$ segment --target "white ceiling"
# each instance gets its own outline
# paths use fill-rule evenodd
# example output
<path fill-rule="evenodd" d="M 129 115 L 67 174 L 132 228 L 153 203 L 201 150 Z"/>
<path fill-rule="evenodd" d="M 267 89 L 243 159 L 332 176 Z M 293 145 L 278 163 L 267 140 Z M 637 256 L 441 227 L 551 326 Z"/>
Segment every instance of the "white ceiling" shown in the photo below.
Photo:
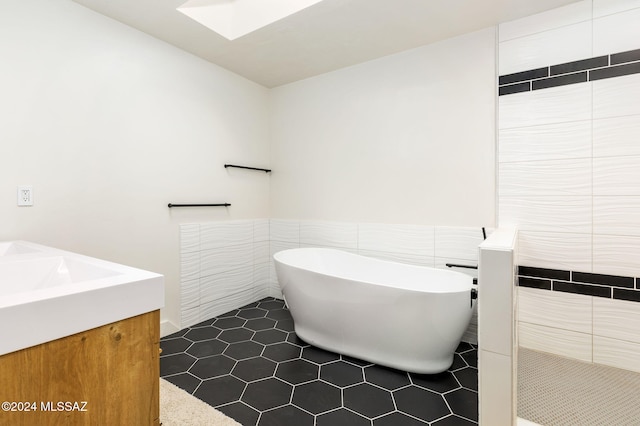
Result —
<path fill-rule="evenodd" d="M 575 2 L 575 0 L 325 0 L 290 16 L 237 39 L 230 41 L 175 10 L 186 0 L 73 0 L 80 4 L 158 38 L 267 87 L 274 87 L 373 59 L 477 30 Z"/>

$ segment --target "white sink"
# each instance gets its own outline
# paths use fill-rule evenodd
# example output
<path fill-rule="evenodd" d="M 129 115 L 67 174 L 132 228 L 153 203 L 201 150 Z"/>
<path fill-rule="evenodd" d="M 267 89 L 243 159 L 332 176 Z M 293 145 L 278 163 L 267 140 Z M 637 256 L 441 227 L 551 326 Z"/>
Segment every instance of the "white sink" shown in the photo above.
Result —
<path fill-rule="evenodd" d="M 0 256 L 8 256 L 20 254 L 31 253 L 38 252 L 39 250 L 36 246 L 29 243 L 24 242 L 20 241 L 13 241 L 9 242 L 0 242 Z"/>
<path fill-rule="evenodd" d="M 164 284 L 162 275 L 70 252 L 22 241 L 0 242 L 0 323 L 2 327 L 0 334 L 0 355 L 53 340 L 158 309 L 164 306 Z"/>
<path fill-rule="evenodd" d="M 32 259 L 24 259 L 0 262 L 0 293 L 3 298 L 11 294 L 30 292 L 40 289 L 90 281 L 102 278 L 112 277 L 121 274 L 114 270 L 92 265 L 72 258 L 61 256 L 54 256 Z"/>

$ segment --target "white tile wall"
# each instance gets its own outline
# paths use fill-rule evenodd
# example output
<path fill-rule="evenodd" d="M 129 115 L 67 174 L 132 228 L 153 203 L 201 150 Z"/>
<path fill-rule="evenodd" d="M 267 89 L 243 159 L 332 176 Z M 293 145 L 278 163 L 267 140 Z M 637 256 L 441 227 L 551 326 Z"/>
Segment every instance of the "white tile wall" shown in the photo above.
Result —
<path fill-rule="evenodd" d="M 640 372 L 640 344 L 626 341 L 619 340 L 598 336 L 594 336 L 593 353 L 593 360 L 597 363 L 638 372 Z"/>
<path fill-rule="evenodd" d="M 592 362 L 592 335 L 588 333 L 580 333 L 559 328 L 555 328 L 522 322 L 518 323 L 519 346 L 521 347 L 554 354 L 587 362 Z"/>
<path fill-rule="evenodd" d="M 593 88 L 593 118 L 596 119 L 602 118 L 627 116 L 640 114 L 640 102 L 636 101 L 640 98 L 640 73 L 631 75 L 600 80 L 592 82 Z"/>
<path fill-rule="evenodd" d="M 507 129 L 577 121 L 590 120 L 592 112 L 591 104 L 592 98 L 592 82 L 576 84 L 503 96 L 499 96 L 499 129 Z"/>
<path fill-rule="evenodd" d="M 499 97 L 499 160 L 498 226 L 515 225 L 520 228 L 518 263 L 525 266 L 640 277 L 640 107 L 640 74 L 625 76 Z M 548 12 L 500 25 L 499 70 L 503 74 L 640 48 L 640 0 L 585 0 Z M 638 368 L 637 313 L 638 303 L 520 288 L 519 309 L 520 345 L 569 357 L 632 369 Z"/>
<path fill-rule="evenodd" d="M 181 253 L 188 253 L 195 252 L 199 251 L 200 237 L 199 231 L 201 227 L 197 224 L 180 224 L 180 247 Z"/>
<path fill-rule="evenodd" d="M 523 230 L 521 241 L 521 257 L 525 265 L 615 274 L 637 272 L 630 258 L 638 252 L 636 239 L 640 225 L 638 217 L 638 198 L 640 194 L 640 107 L 640 74 L 499 97 L 499 194 L 498 209 L 499 225 L 516 225 Z M 535 44 L 537 40 L 546 40 L 549 46 L 564 46 L 573 36 L 566 38 L 564 32 L 582 25 L 592 25 L 591 10 L 595 13 L 593 38 L 585 33 L 578 36 L 592 51 L 583 58 L 640 48 L 640 7 L 637 1 L 612 1 L 589 0 L 499 26 L 506 35 L 500 37 L 500 60 L 508 63 L 520 61 L 521 52 L 513 47 L 519 43 L 526 52 L 526 44 Z M 558 63 L 555 47 L 550 47 L 548 51 L 533 49 L 535 58 L 540 64 L 551 65 Z"/>
<path fill-rule="evenodd" d="M 231 221 L 227 222 L 222 222 L 204 223 L 200 225 L 200 251 L 214 251 L 223 247 L 236 246 L 241 245 L 248 246 L 252 244 L 253 240 L 253 222 L 249 221 Z"/>
<path fill-rule="evenodd" d="M 256 295 L 256 293 L 252 288 L 244 291 L 234 293 L 209 303 L 204 303 L 199 306 L 198 318 L 198 322 L 209 319 L 250 303 L 259 299 Z"/>
<path fill-rule="evenodd" d="M 197 324 L 200 320 L 200 309 L 199 305 L 194 307 L 181 307 L 181 328 L 187 327 L 191 325 Z"/>
<path fill-rule="evenodd" d="M 603 235 L 595 234 L 593 237 L 593 272 L 597 273 L 627 276 L 640 276 L 640 264 L 637 259 L 640 259 L 640 237 L 627 236 L 621 235 Z"/>
<path fill-rule="evenodd" d="M 631 115 L 626 116 L 598 119 L 593 121 L 593 157 L 600 157 L 623 156 L 632 155 L 640 155 L 640 145 L 637 140 L 640 140 L 640 115 Z"/>
<path fill-rule="evenodd" d="M 207 276 L 200 279 L 200 290 L 199 299 L 200 305 L 211 303 L 237 293 L 247 292 L 254 288 L 253 275 L 253 268 L 241 268 Z"/>
<path fill-rule="evenodd" d="M 597 336 L 605 336 L 610 338 L 632 342 L 640 344 L 640 303 L 627 301 L 599 298 L 594 298 L 593 303 L 593 334 Z"/>
<path fill-rule="evenodd" d="M 640 156 L 626 156 L 624 157 L 615 157 L 595 158 L 593 161 L 593 191 L 594 195 L 607 196 L 615 195 L 636 196 L 640 195 Z"/>
<path fill-rule="evenodd" d="M 587 196 L 591 195 L 592 178 L 591 159 L 587 158 L 579 159 L 530 161 L 514 163 L 500 163 L 499 172 L 501 177 L 498 190 L 501 197 L 557 196 L 580 195 Z"/>
<path fill-rule="evenodd" d="M 267 296 L 282 297 L 278 284 L 272 256 L 279 251 L 298 247 L 315 246 L 336 248 L 382 259 L 417 265 L 445 267 L 446 262 L 477 264 L 477 246 L 482 240 L 481 227 L 472 228 L 441 227 L 409 225 L 286 220 L 282 219 L 242 221 L 227 221 L 203 224 L 181 225 L 181 238 L 183 250 L 181 256 L 183 327 L 188 326 L 233 309 Z M 477 320 L 475 315 L 465 337 L 465 341 L 477 343 Z M 474 276 L 478 276 L 476 270 L 459 270 Z"/>
<path fill-rule="evenodd" d="M 358 242 L 358 225 L 354 223 L 328 222 L 308 221 L 302 221 L 300 224 L 300 244 L 304 246 L 318 246 L 340 248 L 357 250 Z"/>
<path fill-rule="evenodd" d="M 594 196 L 593 215 L 594 234 L 601 234 L 640 237 L 640 196 L 619 196 L 615 195 L 609 196 L 604 195 L 602 196 Z"/>
<path fill-rule="evenodd" d="M 604 16 L 612 14 L 626 11 L 637 8 L 640 8 L 640 0 L 593 0 L 593 10 L 594 18 L 598 18 Z"/>
<path fill-rule="evenodd" d="M 620 368 L 637 369 L 633 364 L 635 355 L 629 358 L 630 351 L 638 350 L 637 344 L 640 339 L 637 329 L 640 324 L 640 303 L 579 295 L 555 293 L 537 289 L 519 288 L 519 310 L 520 346 L 583 360 L 590 361 L 589 353 L 593 352 L 593 362 L 600 363 Z"/>
<path fill-rule="evenodd" d="M 200 282 L 199 278 L 193 280 L 183 281 L 181 283 L 181 306 L 183 309 L 188 308 L 193 308 L 199 306 L 200 290 Z"/>
<path fill-rule="evenodd" d="M 257 220 L 211 222 L 199 224 L 184 224 L 180 226 L 181 303 L 181 328 L 186 327 L 252 302 L 268 295 L 269 273 L 269 221 L 265 219 Z"/>
<path fill-rule="evenodd" d="M 291 249 L 300 247 L 300 221 L 293 220 L 270 219 L 269 253 L 268 280 L 268 295 L 272 297 L 282 298 L 282 294 L 278 284 L 273 257 L 273 255 L 282 250 Z"/>
<path fill-rule="evenodd" d="M 499 212 L 498 210 L 500 226 L 515 226 L 524 231 L 533 231 L 567 233 L 590 233 L 592 228 L 592 199 L 588 196 L 572 196 L 560 197 L 551 196 L 525 197 L 500 197 Z"/>
<path fill-rule="evenodd" d="M 478 247 L 484 240 L 481 227 L 475 228 L 451 227 L 435 227 L 435 254 L 436 258 L 445 259 L 461 259 L 470 261 L 477 265 L 478 255 Z"/>
<path fill-rule="evenodd" d="M 199 278 L 200 274 L 200 252 L 198 251 L 193 252 L 187 251 L 181 251 L 181 281 L 186 281 L 195 280 Z"/>
<path fill-rule="evenodd" d="M 417 257 L 422 256 L 426 258 L 433 258 L 435 250 L 434 245 L 434 227 L 424 226 L 402 225 L 374 224 L 365 224 L 358 224 L 358 250 L 362 253 L 363 251 L 393 253 L 400 253 L 413 255 Z"/>
<path fill-rule="evenodd" d="M 519 247 L 518 264 L 524 266 L 532 266 L 553 269 L 559 269 L 575 271 L 592 272 L 592 237 L 591 233 L 578 234 L 572 233 L 529 231 L 519 231 Z"/>
<path fill-rule="evenodd" d="M 264 241 L 257 241 L 253 243 L 253 260 L 254 264 L 268 263 L 270 252 L 270 248 L 269 239 Z"/>
<path fill-rule="evenodd" d="M 290 220 L 271 219 L 271 231 L 269 245 L 269 267 L 268 290 L 269 296 L 273 297 L 282 298 L 282 293 L 278 284 L 278 280 L 276 276 L 276 269 L 273 260 L 273 255 L 280 251 L 296 248 L 300 247 L 300 221 Z"/>
<path fill-rule="evenodd" d="M 255 220 L 253 222 L 254 227 L 253 232 L 254 232 L 253 239 L 254 242 L 268 242 L 270 238 L 270 221 L 267 219 L 261 219 Z"/>
<path fill-rule="evenodd" d="M 277 288 L 277 291 L 271 289 L 272 284 L 270 280 L 271 268 L 270 264 L 267 260 L 266 262 L 254 265 L 254 280 L 256 296 L 256 300 L 271 296 L 281 298 L 281 294 Z"/>
<path fill-rule="evenodd" d="M 640 25 L 637 24 L 640 22 L 640 8 L 630 10 L 623 12 L 596 18 L 593 22 L 593 48 L 594 56 L 633 50 L 638 48 L 637 42 L 640 38 Z"/>
<path fill-rule="evenodd" d="M 592 32 L 592 25 L 590 20 L 541 32 L 537 32 L 525 37 L 521 37 L 505 41 L 500 43 L 499 74 L 502 75 L 588 58 L 592 56 L 591 40 Z"/>
<path fill-rule="evenodd" d="M 221 247 L 215 249 L 205 250 L 201 251 L 200 262 L 200 276 L 203 277 L 238 269 L 247 268 L 251 269 L 253 264 L 253 249 L 252 244 L 245 244 L 245 245 Z"/>
<path fill-rule="evenodd" d="M 255 242 L 253 246 L 253 280 L 255 288 L 259 295 L 258 299 L 260 299 L 271 295 L 270 288 L 270 269 L 271 261 L 270 246 L 268 238 L 268 231 L 267 233 L 267 240 Z"/>
<path fill-rule="evenodd" d="M 590 0 L 586 0 L 573 3 L 569 5 L 519 19 L 502 24 L 499 30 L 499 42 L 503 42 L 509 40 L 547 31 L 571 25 L 590 20 L 592 16 L 592 5 Z"/>
<path fill-rule="evenodd" d="M 538 289 L 518 287 L 518 296 L 519 322 L 534 324 L 550 327 L 557 327 L 560 323 L 563 329 L 590 334 L 593 328 L 592 317 L 592 297 L 578 294 L 568 294 Z"/>
<path fill-rule="evenodd" d="M 445 268 L 444 262 L 440 265 L 435 265 L 434 256 L 415 255 L 408 253 L 384 251 L 380 251 L 362 250 L 358 250 L 358 254 L 378 259 L 423 266 Z"/>
<path fill-rule="evenodd" d="M 499 164 L 528 161 L 589 158 L 591 154 L 591 147 L 589 143 L 591 139 L 591 129 L 592 125 L 590 120 L 584 120 L 550 124 L 528 127 L 519 127 L 508 129 L 504 129 L 499 132 Z M 605 138 L 608 134 L 604 128 L 600 138 Z"/>
<path fill-rule="evenodd" d="M 272 241 L 287 242 L 299 244 L 300 240 L 300 221 L 288 220 L 270 219 L 270 240 Z"/>

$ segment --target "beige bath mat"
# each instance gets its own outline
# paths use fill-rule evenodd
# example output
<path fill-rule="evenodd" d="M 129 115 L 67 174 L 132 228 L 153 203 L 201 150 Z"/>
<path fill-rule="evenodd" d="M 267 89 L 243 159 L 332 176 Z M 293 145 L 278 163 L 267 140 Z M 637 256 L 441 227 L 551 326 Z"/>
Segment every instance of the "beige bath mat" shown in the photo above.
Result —
<path fill-rule="evenodd" d="M 163 426 L 241 426 L 240 424 L 209 405 L 193 396 L 169 382 L 161 378 L 160 381 L 160 421 Z"/>

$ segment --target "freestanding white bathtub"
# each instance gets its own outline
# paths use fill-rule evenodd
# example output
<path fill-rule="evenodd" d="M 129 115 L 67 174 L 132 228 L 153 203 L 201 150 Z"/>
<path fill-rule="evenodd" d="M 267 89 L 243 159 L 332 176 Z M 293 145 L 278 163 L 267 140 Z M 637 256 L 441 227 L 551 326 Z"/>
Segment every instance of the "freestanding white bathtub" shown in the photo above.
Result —
<path fill-rule="evenodd" d="M 294 321 L 295 331 L 300 338 L 314 346 L 393 368 L 416 373 L 438 373 L 447 370 L 452 365 L 454 352 L 470 322 L 475 302 L 472 298 L 473 277 L 458 272 L 378 260 L 338 250 L 317 248 L 302 248 L 281 251 L 273 255 L 279 284 Z"/>

